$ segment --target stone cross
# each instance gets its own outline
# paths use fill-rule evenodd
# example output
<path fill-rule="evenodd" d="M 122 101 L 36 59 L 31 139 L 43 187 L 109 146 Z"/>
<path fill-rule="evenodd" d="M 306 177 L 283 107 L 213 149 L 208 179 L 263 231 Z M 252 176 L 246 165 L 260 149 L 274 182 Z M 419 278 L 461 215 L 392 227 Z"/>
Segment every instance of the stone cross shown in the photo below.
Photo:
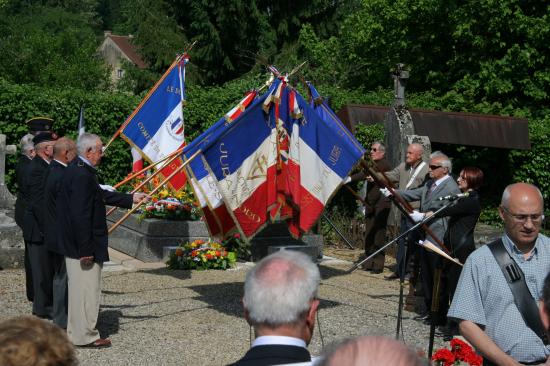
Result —
<path fill-rule="evenodd" d="M 5 163 L 6 155 L 15 155 L 17 150 L 15 145 L 6 145 L 6 135 L 0 133 L 0 209 L 12 209 L 15 202 L 15 198 L 8 190 L 5 184 Z"/>
<path fill-rule="evenodd" d="M 409 77 L 409 72 L 403 69 L 405 65 L 401 63 L 397 63 L 396 69 L 392 75 L 392 77 L 394 80 L 394 106 L 399 107 L 405 107 L 405 88 L 406 82 Z"/>

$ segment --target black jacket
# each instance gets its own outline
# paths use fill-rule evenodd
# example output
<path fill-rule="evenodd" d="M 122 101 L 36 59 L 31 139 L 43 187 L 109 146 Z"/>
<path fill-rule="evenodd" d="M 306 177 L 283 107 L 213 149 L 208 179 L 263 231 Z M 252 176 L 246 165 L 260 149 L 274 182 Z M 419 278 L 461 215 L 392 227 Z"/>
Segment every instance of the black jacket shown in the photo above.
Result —
<path fill-rule="evenodd" d="M 474 236 L 474 229 L 479 217 L 481 210 L 478 192 L 474 191 L 470 191 L 468 196 L 459 200 L 453 205 L 443 210 L 436 217 L 442 217 L 449 216 L 448 228 L 444 236 L 444 241 L 454 255 L 468 247 L 468 254 L 475 249 Z M 458 258 L 462 261 L 466 258 Z"/>
<path fill-rule="evenodd" d="M 40 156 L 36 155 L 30 163 L 29 172 L 27 176 L 26 187 L 29 199 L 28 200 L 24 218 L 23 234 L 26 241 L 31 242 L 36 245 L 40 245 L 43 244 L 44 222 L 43 223 L 44 213 L 44 185 L 46 176 L 47 176 L 49 164 L 42 158 Z"/>
<path fill-rule="evenodd" d="M 59 192 L 66 167 L 58 162 L 53 160 L 50 164 L 45 183 L 45 195 L 44 202 L 45 206 L 44 213 L 44 242 L 48 249 L 49 250 L 59 254 L 63 253 L 58 243 L 57 236 L 57 223 L 56 204 L 58 193 Z"/>
<path fill-rule="evenodd" d="M 57 218 L 58 241 L 63 255 L 70 258 L 77 259 L 87 256 L 94 256 L 94 262 L 101 263 L 109 261 L 108 250 L 108 235 L 105 204 L 128 208 L 132 207 L 132 195 L 115 192 L 103 191 L 99 186 L 96 175 L 96 169 L 90 166 L 78 157 L 71 162 L 66 169 L 63 177 L 58 195 L 56 208 Z"/>
<path fill-rule="evenodd" d="M 233 364 L 228 366 L 263 366 L 295 363 L 306 362 L 310 362 L 311 360 L 310 354 L 308 350 L 302 347 L 286 345 L 264 345 L 252 347 L 243 358 Z"/>
<path fill-rule="evenodd" d="M 28 175 L 30 171 L 30 166 L 31 160 L 25 155 L 20 155 L 18 162 L 16 166 L 16 177 L 18 186 L 18 190 L 17 197 L 15 205 L 15 220 L 18 226 L 23 230 L 24 224 L 24 219 L 26 207 L 28 203 L 27 181 Z"/>

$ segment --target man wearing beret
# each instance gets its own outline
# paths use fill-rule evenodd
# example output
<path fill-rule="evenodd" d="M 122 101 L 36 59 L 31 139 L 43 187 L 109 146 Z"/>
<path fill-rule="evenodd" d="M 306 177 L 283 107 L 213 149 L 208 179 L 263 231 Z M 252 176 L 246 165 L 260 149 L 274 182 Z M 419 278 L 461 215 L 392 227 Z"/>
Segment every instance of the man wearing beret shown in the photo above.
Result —
<path fill-rule="evenodd" d="M 26 182 L 26 190 L 28 194 L 28 204 L 25 211 L 23 235 L 27 245 L 32 276 L 34 297 L 32 313 L 35 315 L 42 318 L 51 318 L 52 304 L 52 287 L 53 273 L 48 250 L 44 245 L 44 200 L 45 178 L 47 174 L 49 165 L 53 156 L 53 148 L 56 138 L 51 132 L 40 132 L 33 139 L 36 154 L 30 164 Z"/>
<path fill-rule="evenodd" d="M 29 133 L 33 135 L 36 135 L 42 132 L 52 132 L 53 122 L 53 120 L 47 117 L 35 117 L 26 121 L 27 125 L 29 129 Z"/>

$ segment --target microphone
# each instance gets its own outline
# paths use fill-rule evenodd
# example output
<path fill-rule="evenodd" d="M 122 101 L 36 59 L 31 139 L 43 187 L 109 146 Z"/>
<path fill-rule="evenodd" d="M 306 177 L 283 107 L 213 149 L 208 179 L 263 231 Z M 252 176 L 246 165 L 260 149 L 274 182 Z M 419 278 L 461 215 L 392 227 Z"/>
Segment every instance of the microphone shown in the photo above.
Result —
<path fill-rule="evenodd" d="M 469 196 L 469 192 L 464 192 L 466 193 L 461 193 L 437 198 L 437 201 L 448 200 L 448 201 L 452 201 Z"/>

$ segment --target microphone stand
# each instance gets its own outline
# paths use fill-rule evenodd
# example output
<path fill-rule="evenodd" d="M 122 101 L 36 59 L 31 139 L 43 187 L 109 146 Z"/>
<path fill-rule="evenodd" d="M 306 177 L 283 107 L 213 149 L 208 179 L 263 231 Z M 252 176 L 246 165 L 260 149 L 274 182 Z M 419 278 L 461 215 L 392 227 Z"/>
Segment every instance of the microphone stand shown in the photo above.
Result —
<path fill-rule="evenodd" d="M 369 260 L 394 243 L 406 236 L 413 231 L 435 218 L 435 215 L 442 211 L 453 204 L 454 204 L 454 200 L 450 200 L 450 202 L 440 208 L 432 215 L 417 223 L 407 230 L 396 237 L 366 258 L 355 264 L 349 269 L 345 273 L 350 274 L 358 268 L 365 262 Z M 399 335 L 402 327 L 402 320 L 404 289 L 404 283 L 405 271 L 403 270 L 400 274 L 400 286 L 396 333 L 396 340 L 400 339 Z M 407 212 L 405 213 L 408 218 L 412 220 Z M 397 205 L 400 209 L 404 210 L 401 206 Z M 433 339 L 431 339 L 431 343 L 433 346 Z M 438 282 L 437 287 L 440 286 Z M 434 290 L 436 287 L 434 283 Z"/>
<path fill-rule="evenodd" d="M 355 249 L 355 248 L 350 242 L 340 231 L 336 226 L 323 211 L 322 216 L 336 232 L 346 243 L 350 248 L 351 249 Z"/>

